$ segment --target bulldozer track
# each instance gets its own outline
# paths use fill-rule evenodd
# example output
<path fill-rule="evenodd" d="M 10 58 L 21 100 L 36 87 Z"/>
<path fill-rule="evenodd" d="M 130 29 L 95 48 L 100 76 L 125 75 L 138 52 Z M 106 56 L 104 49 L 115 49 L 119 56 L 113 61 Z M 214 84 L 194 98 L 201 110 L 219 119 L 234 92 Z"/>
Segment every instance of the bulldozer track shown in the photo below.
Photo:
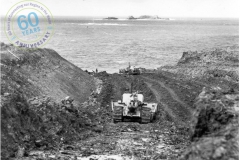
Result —
<path fill-rule="evenodd" d="M 119 107 L 115 107 L 113 117 L 113 121 L 114 123 L 118 122 L 122 122 L 123 119 L 122 118 L 123 109 L 120 105 Z"/>
<path fill-rule="evenodd" d="M 149 109 L 144 107 L 142 108 L 141 119 L 141 123 L 150 123 L 151 121 L 151 114 Z"/>

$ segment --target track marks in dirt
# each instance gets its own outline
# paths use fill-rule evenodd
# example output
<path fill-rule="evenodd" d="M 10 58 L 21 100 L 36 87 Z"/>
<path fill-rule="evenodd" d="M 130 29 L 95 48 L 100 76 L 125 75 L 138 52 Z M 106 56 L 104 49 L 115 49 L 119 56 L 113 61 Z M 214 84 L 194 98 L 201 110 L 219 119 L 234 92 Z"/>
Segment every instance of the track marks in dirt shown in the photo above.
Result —
<path fill-rule="evenodd" d="M 129 81 L 125 80 L 126 81 L 124 81 L 126 85 L 130 90 L 131 86 L 131 83 Z"/>
<path fill-rule="evenodd" d="M 154 94 L 156 97 L 157 103 L 158 101 L 159 105 L 160 103 L 166 113 L 171 117 L 171 119 L 175 120 L 176 119 L 175 115 L 174 115 L 172 110 L 170 109 L 168 105 L 163 102 L 160 94 L 153 86 L 154 85 L 148 82 L 145 82 L 150 89 Z"/>
<path fill-rule="evenodd" d="M 149 80 L 147 81 L 152 81 L 158 83 L 160 85 L 168 91 L 172 98 L 173 99 L 183 106 L 190 108 L 187 104 L 180 100 L 180 99 L 174 91 L 170 88 L 166 86 L 163 82 L 148 78 L 149 77 L 144 77 L 142 78 Z"/>
<path fill-rule="evenodd" d="M 158 96 L 159 101 L 158 101 L 161 105 L 162 103 L 163 108 L 171 118 L 174 118 L 172 120 L 179 123 L 189 121 L 190 118 L 192 114 L 191 107 L 179 98 L 177 94 L 174 91 L 174 90 L 162 82 L 158 80 L 144 76 L 142 75 L 141 77 L 148 86 L 152 91 L 155 95 L 156 97 Z"/>

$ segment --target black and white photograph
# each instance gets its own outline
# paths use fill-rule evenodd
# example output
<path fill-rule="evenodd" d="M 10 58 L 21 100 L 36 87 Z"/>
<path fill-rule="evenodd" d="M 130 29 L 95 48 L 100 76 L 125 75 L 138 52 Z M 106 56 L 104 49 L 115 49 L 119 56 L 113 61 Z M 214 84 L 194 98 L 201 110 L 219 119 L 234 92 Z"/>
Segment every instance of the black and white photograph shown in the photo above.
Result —
<path fill-rule="evenodd" d="M 0 0 L 0 29 L 1 109 L 1 160 L 8 160 L 239 160 L 239 16 L 240 0 L 234 0 Z"/>

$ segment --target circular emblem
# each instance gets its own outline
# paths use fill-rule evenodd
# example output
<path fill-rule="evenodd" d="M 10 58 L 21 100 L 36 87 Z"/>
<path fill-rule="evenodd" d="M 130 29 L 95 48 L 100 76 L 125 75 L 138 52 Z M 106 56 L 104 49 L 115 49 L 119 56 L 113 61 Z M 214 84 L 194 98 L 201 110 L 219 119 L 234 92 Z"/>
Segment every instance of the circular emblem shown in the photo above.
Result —
<path fill-rule="evenodd" d="M 45 45 L 53 35 L 54 31 L 54 25 L 53 18 L 51 13 L 47 7 L 41 3 L 34 0 L 26 0 L 18 3 L 11 7 L 7 13 L 4 22 L 4 30 L 8 39 L 13 45 L 25 48 L 39 48 Z"/>

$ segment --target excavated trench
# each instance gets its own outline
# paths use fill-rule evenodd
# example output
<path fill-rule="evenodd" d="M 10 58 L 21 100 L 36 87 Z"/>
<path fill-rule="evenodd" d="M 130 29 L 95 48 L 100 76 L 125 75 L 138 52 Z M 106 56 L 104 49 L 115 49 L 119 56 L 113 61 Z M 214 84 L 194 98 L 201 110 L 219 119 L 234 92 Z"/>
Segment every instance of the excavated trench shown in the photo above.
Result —
<path fill-rule="evenodd" d="M 55 159 L 68 159 L 91 160 L 102 160 L 106 159 L 110 160 L 122 160 L 133 159 L 137 160 L 178 159 L 189 144 L 189 130 L 188 126 L 192 111 L 191 106 L 191 98 L 187 97 L 185 100 L 182 96 L 188 96 L 188 91 L 182 82 L 182 87 L 175 87 L 180 81 L 166 77 L 152 74 L 148 74 L 133 76 L 128 76 L 116 74 L 111 75 L 97 75 L 96 77 L 102 81 L 102 90 L 97 99 L 100 105 L 90 107 L 87 109 L 96 110 L 101 110 L 98 112 L 96 111 L 95 115 L 98 119 L 98 129 L 94 129 L 88 132 L 84 132 L 81 134 L 89 134 L 86 138 L 71 144 L 63 144 L 58 151 L 31 151 L 29 155 L 30 159 L 44 158 Z M 119 100 L 126 89 L 130 89 L 131 85 L 133 90 L 138 90 L 142 91 L 146 102 L 154 102 L 158 103 L 159 110 L 156 119 L 153 123 L 144 124 L 140 124 L 137 122 L 120 122 L 116 124 L 112 122 L 112 113 L 110 105 L 110 99 Z M 188 84 L 194 91 L 197 88 Z M 180 98 L 179 93 L 182 93 Z"/>
<path fill-rule="evenodd" d="M 152 123 L 146 124 L 140 124 L 136 122 L 121 122 L 115 124 L 111 122 L 106 124 L 105 133 L 100 137 L 96 138 L 96 142 L 99 139 L 103 139 L 107 145 L 112 145 L 111 151 L 104 152 L 102 156 L 96 155 L 92 155 L 87 158 L 104 159 L 110 158 L 121 159 L 177 159 L 188 143 L 188 123 L 191 117 L 191 107 L 179 97 L 174 91 L 176 83 L 170 79 L 164 79 L 167 81 L 172 81 L 174 84 L 168 85 L 163 82 L 149 76 L 149 75 L 134 76 L 118 75 L 116 74 L 111 76 L 110 80 L 113 87 L 114 92 L 113 92 L 115 100 L 121 99 L 124 88 L 130 88 L 132 84 L 133 90 L 142 90 L 146 102 L 157 102 L 159 107 L 156 120 Z M 120 94 L 118 90 L 122 91 Z"/>

